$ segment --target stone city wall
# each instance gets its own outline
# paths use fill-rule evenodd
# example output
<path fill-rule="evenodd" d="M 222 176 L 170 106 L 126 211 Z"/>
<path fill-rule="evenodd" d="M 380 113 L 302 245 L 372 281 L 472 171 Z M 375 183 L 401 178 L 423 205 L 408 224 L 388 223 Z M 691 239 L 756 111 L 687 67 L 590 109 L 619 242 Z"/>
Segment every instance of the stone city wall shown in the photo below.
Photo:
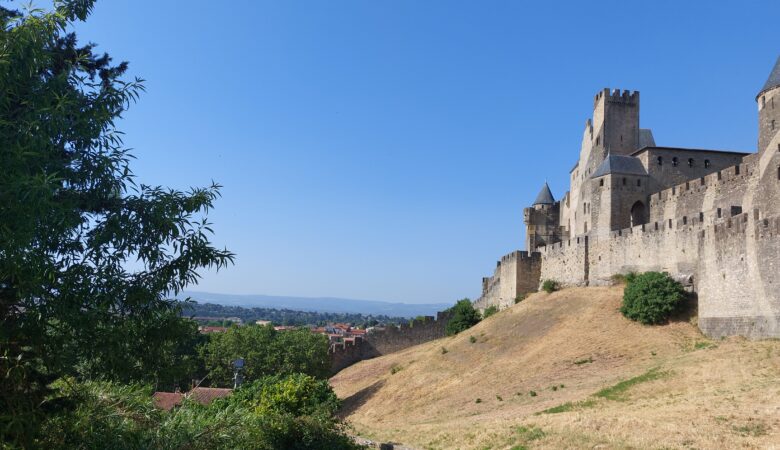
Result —
<path fill-rule="evenodd" d="M 437 312 L 437 317 L 427 316 L 419 320 L 415 320 L 396 326 L 390 326 L 383 329 L 372 329 L 363 337 L 345 338 L 340 342 L 332 344 L 329 350 L 331 361 L 331 372 L 335 373 L 359 361 L 399 351 L 412 346 L 417 345 L 446 336 L 446 325 L 452 315 L 449 311 Z"/>
<path fill-rule="evenodd" d="M 630 272 L 663 271 L 690 285 L 699 295 L 699 326 L 706 335 L 716 337 L 736 334 L 754 338 L 780 336 L 780 206 L 776 200 L 780 191 L 780 169 L 776 168 L 778 157 L 766 154 L 759 170 L 759 155 L 751 155 L 741 164 L 651 195 L 650 203 L 651 223 L 610 232 L 608 236 L 573 239 L 541 249 L 542 263 L 541 279 L 553 279 L 565 286 L 609 284 L 613 275 Z"/>
<path fill-rule="evenodd" d="M 523 251 L 516 251 L 502 257 L 497 263 L 494 276 L 483 278 L 483 288 L 481 297 L 474 302 L 474 307 L 483 312 L 488 306 L 496 306 L 501 310 L 514 304 L 516 298 L 537 291 L 542 266 L 541 255 L 537 253 L 530 253 Z"/>
<path fill-rule="evenodd" d="M 588 236 L 580 236 L 555 244 L 540 248 L 542 264 L 540 283 L 546 280 L 554 280 L 562 287 L 584 286 L 588 284 L 589 275 L 588 252 Z"/>

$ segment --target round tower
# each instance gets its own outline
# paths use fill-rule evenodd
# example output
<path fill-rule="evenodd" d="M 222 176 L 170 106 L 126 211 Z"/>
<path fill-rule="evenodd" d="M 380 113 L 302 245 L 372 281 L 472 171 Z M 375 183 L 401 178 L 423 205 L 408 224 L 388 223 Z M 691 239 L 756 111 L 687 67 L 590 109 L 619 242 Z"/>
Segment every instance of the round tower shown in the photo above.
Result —
<path fill-rule="evenodd" d="M 767 150 L 780 151 L 780 142 L 772 142 L 780 130 L 780 57 L 776 63 L 766 82 L 756 98 L 758 104 L 759 116 L 759 125 L 758 152 L 762 153 Z"/>

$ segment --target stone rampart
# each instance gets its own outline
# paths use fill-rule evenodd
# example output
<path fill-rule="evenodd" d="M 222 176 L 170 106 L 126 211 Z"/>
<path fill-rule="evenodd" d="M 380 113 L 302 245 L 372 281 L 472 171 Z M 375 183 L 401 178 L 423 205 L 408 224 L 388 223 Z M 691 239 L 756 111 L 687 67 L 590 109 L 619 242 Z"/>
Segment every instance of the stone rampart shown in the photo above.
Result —
<path fill-rule="evenodd" d="M 650 223 L 611 232 L 605 236 L 584 236 L 540 249 L 542 261 L 541 279 L 553 279 L 565 286 L 609 284 L 613 275 L 631 272 L 662 271 L 689 285 L 699 296 L 698 325 L 707 336 L 741 335 L 754 338 L 780 336 L 780 209 L 774 199 L 780 188 L 780 170 L 772 164 L 766 164 L 763 176 L 759 177 L 758 155 L 750 155 L 740 165 L 673 187 L 652 195 L 650 201 Z"/>
<path fill-rule="evenodd" d="M 553 280 L 563 287 L 584 286 L 588 284 L 589 274 L 588 254 L 589 236 L 581 236 L 548 246 L 539 248 L 542 261 L 540 283 L 546 280 Z"/>
<path fill-rule="evenodd" d="M 437 317 L 428 316 L 395 326 L 391 326 L 381 329 L 372 329 L 362 337 L 345 338 L 340 342 L 332 344 L 329 350 L 331 361 L 331 372 L 335 373 L 359 361 L 399 351 L 409 347 L 441 338 L 446 336 L 446 325 L 452 315 L 449 311 L 437 312 Z"/>
<path fill-rule="evenodd" d="M 474 306 L 482 312 L 491 305 L 503 309 L 514 304 L 516 298 L 537 290 L 539 283 L 542 263 L 540 254 L 521 251 L 515 251 L 504 256 L 497 262 L 493 277 L 483 278 L 483 289 L 481 297 L 474 302 Z"/>

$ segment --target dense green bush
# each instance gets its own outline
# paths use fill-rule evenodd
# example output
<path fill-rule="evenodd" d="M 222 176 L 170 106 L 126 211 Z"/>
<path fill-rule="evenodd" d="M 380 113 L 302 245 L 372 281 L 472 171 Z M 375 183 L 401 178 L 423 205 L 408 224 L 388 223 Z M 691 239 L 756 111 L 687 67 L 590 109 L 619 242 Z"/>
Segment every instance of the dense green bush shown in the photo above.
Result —
<path fill-rule="evenodd" d="M 549 280 L 544 280 L 543 284 L 542 285 L 542 290 L 543 290 L 548 293 L 551 293 L 556 291 L 559 290 L 559 284 L 557 281 L 548 279 Z"/>
<path fill-rule="evenodd" d="M 499 311 L 498 307 L 494 305 L 491 305 L 486 308 L 483 313 L 483 318 L 487 318 L 491 316 Z"/>
<path fill-rule="evenodd" d="M 674 280 L 667 273 L 647 272 L 635 276 L 627 285 L 624 291 L 623 304 L 620 310 L 626 318 L 645 324 L 656 324 L 666 321 L 669 317 L 680 305 L 686 296 L 682 285 Z"/>
<path fill-rule="evenodd" d="M 446 326 L 446 334 L 449 336 L 454 335 L 475 325 L 481 320 L 480 314 L 473 306 L 471 302 L 468 298 L 464 298 L 456 303 L 455 305 L 447 310 L 452 314 Z"/>
<path fill-rule="evenodd" d="M 232 361 L 242 357 L 245 361 L 243 373 L 246 382 L 256 380 L 265 375 L 303 373 L 323 379 L 328 376 L 330 368 L 327 338 L 320 334 L 316 334 L 307 329 L 277 331 L 270 325 L 261 326 L 251 325 L 240 327 L 233 327 L 222 333 L 211 334 L 208 343 L 201 348 L 201 352 L 211 385 L 231 386 L 233 375 Z"/>
<path fill-rule="evenodd" d="M 171 411 L 161 411 L 153 407 L 150 389 L 136 385 L 91 382 L 79 383 L 72 380 L 62 380 L 55 384 L 56 395 L 50 401 L 69 403 L 71 407 L 48 417 L 35 448 L 144 449 L 302 449 L 359 449 L 348 436 L 344 425 L 333 416 L 340 403 L 326 381 L 301 374 L 294 375 L 265 377 L 243 386 L 227 398 L 217 400 L 206 406 L 188 401 Z"/>

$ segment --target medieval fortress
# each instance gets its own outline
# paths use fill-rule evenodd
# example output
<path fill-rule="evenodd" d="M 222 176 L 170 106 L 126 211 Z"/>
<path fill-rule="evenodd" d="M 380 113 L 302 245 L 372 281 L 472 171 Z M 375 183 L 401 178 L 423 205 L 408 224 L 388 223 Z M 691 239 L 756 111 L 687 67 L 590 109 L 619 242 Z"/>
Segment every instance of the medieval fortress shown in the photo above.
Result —
<path fill-rule="evenodd" d="M 586 121 L 578 160 L 569 173 L 570 190 L 557 202 L 546 183 L 532 206 L 523 210 L 526 227 L 525 249 L 501 257 L 492 277 L 483 278 L 481 296 L 474 304 L 481 310 L 493 304 L 501 308 L 514 304 L 515 299 L 538 289 L 543 280 L 554 280 L 564 287 L 609 284 L 613 275 L 631 272 L 660 271 L 668 273 L 698 294 L 698 326 L 708 336 L 742 335 L 755 338 L 780 336 L 780 58 L 757 96 L 759 137 L 757 153 L 749 153 L 656 146 L 651 130 L 640 128 L 640 93 L 605 89 L 594 96 L 592 118 Z"/>

